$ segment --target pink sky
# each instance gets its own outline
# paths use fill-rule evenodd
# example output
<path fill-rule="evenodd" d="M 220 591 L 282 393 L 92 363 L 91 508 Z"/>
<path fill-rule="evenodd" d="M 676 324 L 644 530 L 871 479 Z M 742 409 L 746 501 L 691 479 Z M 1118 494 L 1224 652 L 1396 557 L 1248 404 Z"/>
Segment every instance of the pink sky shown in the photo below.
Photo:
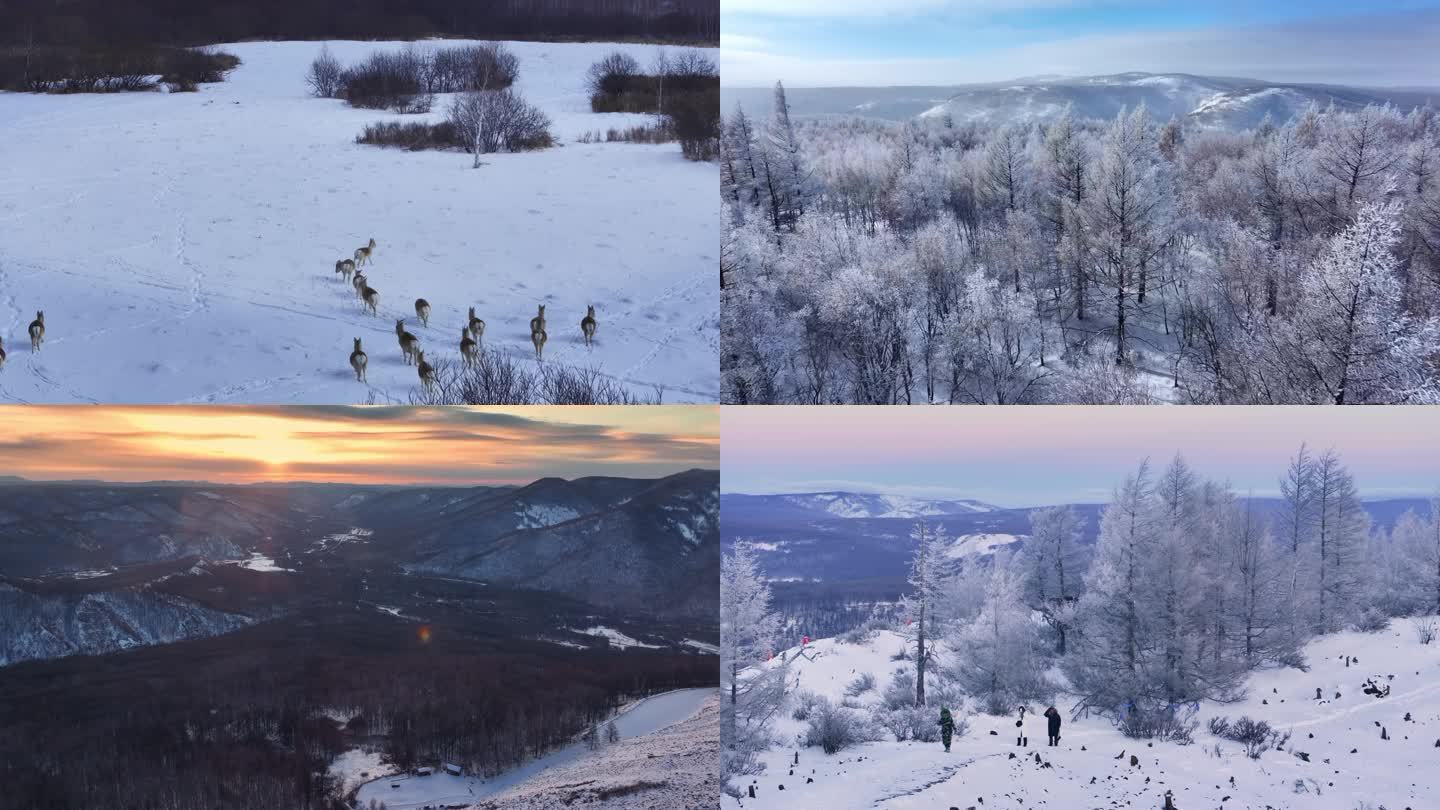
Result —
<path fill-rule="evenodd" d="M 976 497 L 1005 505 L 1104 500 L 1115 482 L 1145 456 L 1161 464 L 1179 451 L 1206 476 L 1230 480 L 1237 490 L 1272 495 L 1285 464 L 1301 443 L 1339 450 L 1366 495 L 1428 494 L 1440 486 L 1440 409 L 1420 407 L 1046 407 L 916 408 L 855 406 L 818 408 L 764 407 L 722 409 L 722 485 L 726 492 L 767 492 L 839 489 Z"/>

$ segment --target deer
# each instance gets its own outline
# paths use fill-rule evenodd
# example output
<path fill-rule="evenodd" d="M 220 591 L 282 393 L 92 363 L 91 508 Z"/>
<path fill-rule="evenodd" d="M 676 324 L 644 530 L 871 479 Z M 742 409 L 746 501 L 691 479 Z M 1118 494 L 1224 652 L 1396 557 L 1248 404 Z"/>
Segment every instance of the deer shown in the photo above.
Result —
<path fill-rule="evenodd" d="M 433 367 L 425 360 L 423 351 L 417 351 L 416 356 L 417 356 L 418 374 L 422 383 L 427 390 L 432 389 L 435 383 L 435 372 Z"/>
<path fill-rule="evenodd" d="M 378 291 L 372 288 L 366 283 L 361 290 L 361 297 L 366 308 L 374 315 L 378 316 Z"/>
<path fill-rule="evenodd" d="M 598 323 L 595 316 L 595 308 L 592 304 L 587 307 L 587 314 L 580 323 L 580 326 L 586 347 L 591 347 Z"/>
<path fill-rule="evenodd" d="M 485 321 L 477 317 L 475 311 L 475 307 L 470 307 L 468 315 L 468 327 L 469 331 L 473 336 L 477 344 L 483 343 L 483 336 L 485 329 Z"/>
<path fill-rule="evenodd" d="M 357 271 L 354 275 L 351 281 L 352 286 L 358 296 L 360 296 L 367 281 L 367 279 L 362 272 Z"/>
<path fill-rule="evenodd" d="M 430 304 L 423 298 L 419 298 L 415 300 L 414 306 L 417 317 L 421 320 L 423 326 L 428 327 L 428 320 L 431 310 Z"/>
<path fill-rule="evenodd" d="M 547 335 L 543 328 L 538 329 L 532 329 L 531 338 L 535 349 L 537 361 L 543 361 L 543 347 L 547 339 Z"/>
<path fill-rule="evenodd" d="M 363 266 L 370 263 L 374 252 L 377 246 L 376 241 L 371 237 L 367 246 L 358 247 L 354 254 L 354 260 L 357 267 Z"/>
<path fill-rule="evenodd" d="M 365 382 L 368 358 L 361 345 L 361 338 L 357 337 L 353 339 L 354 348 L 349 358 L 350 365 L 354 370 L 356 375 L 357 381 Z"/>
<path fill-rule="evenodd" d="M 414 357 L 419 350 L 419 341 L 414 335 L 405 330 L 403 319 L 397 319 L 395 329 L 396 335 L 404 356 L 405 364 L 411 364 Z"/>
<path fill-rule="evenodd" d="M 541 303 L 538 307 L 538 314 L 530 322 L 530 326 L 532 334 L 536 332 L 544 332 L 546 327 L 545 314 L 545 305 Z"/>
<path fill-rule="evenodd" d="M 471 336 L 471 332 L 468 326 L 462 329 L 462 334 L 459 346 L 462 358 L 466 366 L 473 366 L 477 360 L 478 352 L 478 344 Z"/>
<path fill-rule="evenodd" d="M 29 324 L 28 331 L 30 338 L 32 351 L 38 352 L 43 341 L 45 330 L 45 320 L 43 311 L 37 311 L 36 319 Z"/>
<path fill-rule="evenodd" d="M 355 271 L 355 264 L 353 260 L 346 259 L 344 260 L 337 260 L 335 267 L 335 273 L 342 275 L 343 282 L 350 282 L 351 278 Z"/>

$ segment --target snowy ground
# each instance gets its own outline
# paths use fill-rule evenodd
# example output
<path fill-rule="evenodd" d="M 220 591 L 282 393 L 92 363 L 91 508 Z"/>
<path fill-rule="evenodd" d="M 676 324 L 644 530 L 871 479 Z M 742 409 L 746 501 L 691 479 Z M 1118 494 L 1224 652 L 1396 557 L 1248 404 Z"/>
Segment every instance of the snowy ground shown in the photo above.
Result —
<path fill-rule="evenodd" d="M 566 768 L 581 761 L 591 753 L 584 743 L 577 742 L 492 779 L 438 773 L 430 776 L 402 776 L 375 780 L 361 786 L 356 797 L 363 807 L 373 799 L 384 802 L 388 810 L 414 810 L 432 805 L 445 806 L 462 805 L 530 786 L 531 781 L 553 769 Z M 704 702 L 715 695 L 714 689 L 687 689 L 660 694 L 635 703 L 615 718 L 614 722 L 622 740 L 644 737 L 683 721 L 696 714 Z"/>
<path fill-rule="evenodd" d="M 403 362 L 392 327 L 403 316 L 431 359 L 456 358 L 467 306 L 488 322 L 484 342 L 533 363 L 527 323 L 540 302 L 547 304 L 547 361 L 599 368 L 642 394 L 664 385 L 666 402 L 718 399 L 718 296 L 714 279 L 719 239 L 716 165 L 683 161 L 677 145 L 579 144 L 581 133 L 633 124 L 645 116 L 591 114 L 581 85 L 588 65 L 618 47 L 649 64 L 653 49 L 644 45 L 509 43 L 522 62 L 518 91 L 549 113 L 560 147 L 535 153 L 492 156 L 477 170 L 465 154 L 380 149 L 353 143 L 365 124 L 398 116 L 306 96 L 303 76 L 320 43 L 279 42 L 224 45 L 244 61 L 226 82 L 186 94 L 43 95 L 0 93 L 0 333 L 10 359 L 0 371 L 0 402 L 323 402 L 406 401 L 418 378 Z M 332 267 L 372 237 L 379 242 L 369 282 L 380 293 L 380 318 L 369 317 Z M 330 47 L 346 64 L 402 43 L 337 42 Z M 369 357 L 368 386 L 355 380 L 347 361 L 355 337 L 362 338 Z M 588 304 L 595 304 L 600 325 L 594 349 L 584 348 L 578 326 Z M 26 329 L 38 309 L 46 312 L 47 337 L 40 353 L 31 353 Z M 429 329 L 416 322 L 412 302 L 422 296 L 434 308 Z M 447 102 L 442 96 L 430 118 L 441 118 Z"/>
<path fill-rule="evenodd" d="M 714 690 L 702 690 L 709 693 L 697 711 L 687 719 L 647 735 L 603 748 L 566 767 L 556 768 L 477 806 L 476 810 L 558 810 L 580 806 L 602 806 L 608 810 L 714 810 L 718 796 L 719 696 Z"/>
<path fill-rule="evenodd" d="M 970 731 L 946 754 L 938 743 L 871 742 L 827 757 L 817 748 L 799 748 L 793 741 L 804 725 L 785 716 L 776 731 L 782 743 L 765 755 L 766 772 L 755 779 L 756 800 L 724 798 L 723 808 L 948 808 L 1162 808 L 1167 789 L 1179 810 L 1244 809 L 1368 810 L 1434 807 L 1440 781 L 1435 765 L 1440 753 L 1440 645 L 1420 646 L 1410 620 L 1398 620 L 1390 630 L 1375 634 L 1341 633 L 1319 638 L 1305 649 L 1311 671 L 1273 670 L 1251 676 L 1247 700 L 1231 706 L 1202 705 L 1194 744 L 1189 746 L 1125 739 L 1104 720 L 1066 722 L 1060 747 L 1046 748 L 1043 717 L 1027 722 L 1029 748 L 1016 747 L 1014 717 L 969 716 Z M 802 687 L 839 701 L 846 683 L 860 672 L 873 672 L 882 687 L 896 664 L 887 659 L 901 641 L 894 633 L 884 633 L 866 645 L 844 645 L 828 638 L 810 645 L 809 656 L 793 666 Z M 1259 760 L 1248 759 L 1238 744 L 1216 738 L 1206 730 L 1206 721 L 1217 714 L 1235 719 L 1244 714 L 1293 734 L 1286 751 L 1267 751 Z M 1390 696 L 1377 699 L 1360 692 L 1365 679 L 1374 676 L 1391 687 Z M 1359 660 L 1347 669 L 1344 656 Z M 1068 717 L 1068 702 L 1056 703 Z"/>

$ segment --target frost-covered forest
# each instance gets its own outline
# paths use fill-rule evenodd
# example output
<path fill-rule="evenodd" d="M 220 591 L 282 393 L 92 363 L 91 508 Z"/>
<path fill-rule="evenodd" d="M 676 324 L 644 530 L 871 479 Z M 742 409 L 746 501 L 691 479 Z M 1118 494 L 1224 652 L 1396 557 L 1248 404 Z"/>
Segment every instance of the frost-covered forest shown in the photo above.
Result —
<path fill-rule="evenodd" d="M 1253 131 L 1233 132 L 1154 120 L 1142 106 L 1105 121 L 1080 119 L 1069 111 L 1048 122 L 993 126 L 936 115 L 899 123 L 843 118 L 792 120 L 779 84 L 771 112 L 735 108 L 726 120 L 722 148 L 722 191 L 728 227 L 722 248 L 722 395 L 728 403 L 1293 403 L 1340 404 L 1440 402 L 1440 119 L 1432 109 L 1311 107 L 1291 121 L 1265 121 Z"/>
<path fill-rule="evenodd" d="M 1433 643 L 1440 604 L 1440 496 L 1425 515 L 1408 511 L 1389 530 L 1371 527 L 1354 478 L 1335 451 L 1314 454 L 1302 446 L 1280 477 L 1283 507 L 1263 516 L 1227 485 L 1201 476 L 1179 456 L 1157 474 L 1145 463 L 1118 485 L 1103 512 L 1096 544 L 1081 544 L 1081 522 L 1070 506 L 1035 510 L 1030 535 L 1018 552 L 1003 549 L 987 560 L 957 565 L 942 526 L 916 523 L 910 592 L 900 606 L 834 641 L 864 646 L 879 635 L 899 633 L 905 641 L 890 657 L 891 680 L 858 677 L 846 687 L 846 698 L 874 692 L 877 700 L 835 701 L 797 690 L 793 670 L 806 650 L 771 659 L 776 620 L 768 604 L 769 588 L 748 546 L 742 543 L 722 564 L 723 763 L 733 796 L 746 777 L 759 773 L 778 721 L 803 721 L 803 744 L 832 753 L 854 744 L 885 739 L 934 741 L 939 706 L 979 716 L 1013 714 L 1016 706 L 1051 701 L 1070 718 L 1104 719 L 1125 737 L 1189 744 L 1195 735 L 1199 704 L 1222 705 L 1245 700 L 1245 680 L 1262 671 L 1308 671 L 1305 646 L 1327 633 L 1386 631 L 1394 617 L 1414 617 L 1420 645 Z"/>

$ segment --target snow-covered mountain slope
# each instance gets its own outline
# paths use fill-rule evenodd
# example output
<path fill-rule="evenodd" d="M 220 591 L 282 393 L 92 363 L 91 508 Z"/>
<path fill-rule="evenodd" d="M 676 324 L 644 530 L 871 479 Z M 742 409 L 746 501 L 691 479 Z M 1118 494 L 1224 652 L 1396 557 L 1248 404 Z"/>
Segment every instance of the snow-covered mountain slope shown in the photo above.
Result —
<path fill-rule="evenodd" d="M 95 655 L 145 645 L 165 643 L 222 634 L 251 624 L 254 620 L 247 616 L 211 609 L 171 594 L 143 589 L 129 589 L 111 592 L 73 594 L 59 593 L 33 593 L 0 581 L 0 667 L 27 660 L 76 655 Z"/>
<path fill-rule="evenodd" d="M 1112 118 L 1122 109 L 1145 103 L 1153 118 L 1163 121 L 1173 117 L 1194 126 L 1238 130 L 1255 127 L 1267 113 L 1279 124 L 1314 102 L 1322 106 L 1361 107 L 1367 104 L 1393 103 L 1403 109 L 1440 101 L 1440 89 L 1434 92 L 1286 83 L 1174 73 L 1132 73 L 1079 77 L 1033 77 L 1010 82 L 944 87 L 786 89 L 795 116 L 842 114 L 898 120 L 949 115 L 956 122 L 1008 123 L 1050 119 L 1071 104 L 1079 117 Z M 727 111 L 737 102 L 756 114 L 769 113 L 769 91 L 729 88 L 726 92 Z"/>
<path fill-rule="evenodd" d="M 965 808 L 1128 808 L 1151 810 L 1162 807 L 1167 790 L 1180 810 L 1223 808 L 1230 810 L 1341 810 L 1431 807 L 1440 785 L 1434 761 L 1440 744 L 1440 644 L 1420 645 L 1413 619 L 1402 619 L 1378 634 L 1347 632 L 1320 637 L 1303 650 L 1311 669 L 1264 670 L 1249 677 L 1246 699 L 1231 705 L 1201 704 L 1193 745 L 1127 739 L 1103 718 L 1069 719 L 1069 703 L 1062 697 L 1055 702 L 1066 718 L 1059 747 L 1046 747 L 1041 705 L 1025 724 L 1029 747 L 1016 746 L 1015 716 L 968 715 L 969 729 L 946 754 L 939 743 L 867 742 L 831 756 L 795 743 L 805 726 L 784 712 L 775 729 L 777 745 L 763 756 L 767 771 L 754 778 L 757 799 L 725 797 L 722 808 Z M 897 633 L 883 632 L 865 644 L 844 644 L 830 638 L 810 644 L 802 658 L 787 650 L 798 687 L 841 701 L 846 684 L 860 673 L 872 673 L 883 686 L 898 663 L 889 659 L 902 643 Z M 1207 730 L 1210 717 L 1262 719 L 1290 737 L 1281 750 L 1267 750 L 1257 759 L 1248 759 L 1240 744 L 1215 737 Z M 1389 688 L 1388 696 L 1376 698 L 1361 692 L 1367 678 Z M 863 706 L 879 700 L 873 691 L 855 699 Z"/>
<path fill-rule="evenodd" d="M 569 765 L 546 770 L 523 783 L 475 806 L 474 810 L 562 810 L 579 806 L 602 806 L 608 810 L 713 810 L 719 790 L 718 762 L 719 744 L 719 695 L 712 692 L 694 714 L 660 730 L 604 747 Z M 635 711 L 645 709 L 643 702 Z"/>
<path fill-rule="evenodd" d="M 727 495 L 726 499 L 750 509 L 768 508 L 797 510 L 818 517 L 849 518 L 915 518 L 948 515 L 976 514 L 996 511 L 997 507 L 977 500 L 961 499 L 938 499 L 860 492 L 833 491 L 825 492 L 770 495 Z"/>
<path fill-rule="evenodd" d="M 374 122 L 444 118 L 449 99 L 441 96 L 428 116 L 400 116 L 307 96 L 304 76 L 319 42 L 248 42 L 220 46 L 243 61 L 227 80 L 192 93 L 0 94 L 0 333 L 10 357 L 0 375 L 0 402 L 406 402 L 419 380 L 395 343 L 394 320 L 404 317 L 431 361 L 455 360 L 468 306 L 488 323 L 483 342 L 529 366 L 535 362 L 527 325 L 538 304 L 547 304 L 546 362 L 592 367 L 646 396 L 662 386 L 667 403 L 718 399 L 718 289 L 713 284 L 720 230 L 716 164 L 685 161 L 677 144 L 579 143 L 582 134 L 644 123 L 650 116 L 590 113 L 583 77 L 590 64 L 621 49 L 650 65 L 659 46 L 597 43 L 506 43 L 521 61 L 516 91 L 551 117 L 558 147 L 524 154 L 490 155 L 477 170 L 465 154 L 377 148 L 354 143 L 365 126 Z M 367 278 L 380 295 L 379 317 L 368 316 L 333 267 L 372 237 L 379 243 Z M 398 42 L 331 42 L 330 49 L 346 65 L 406 44 Z M 369 358 L 368 384 L 357 382 L 348 364 L 353 338 L 362 338 Z M 32 354 L 25 330 L 37 310 L 45 310 L 47 332 L 42 350 Z M 593 303 L 600 323 L 594 348 L 585 347 L 578 324 Z M 417 323 L 412 302 L 424 296 L 433 309 L 429 328 Z"/>

